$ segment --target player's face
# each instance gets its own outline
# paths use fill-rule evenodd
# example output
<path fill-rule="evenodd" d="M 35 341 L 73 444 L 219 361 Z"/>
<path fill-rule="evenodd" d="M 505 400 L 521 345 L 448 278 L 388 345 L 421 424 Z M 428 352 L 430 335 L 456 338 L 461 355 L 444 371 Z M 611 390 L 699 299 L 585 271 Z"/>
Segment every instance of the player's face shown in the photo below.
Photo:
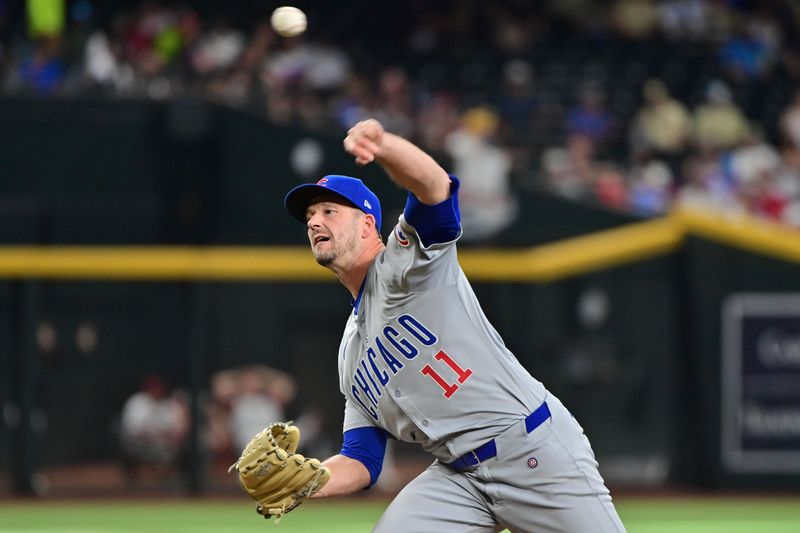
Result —
<path fill-rule="evenodd" d="M 323 266 L 328 266 L 355 251 L 358 245 L 358 224 L 361 214 L 359 210 L 343 203 L 334 197 L 325 196 L 314 199 L 306 210 L 307 231 L 312 250 L 318 263 Z"/>

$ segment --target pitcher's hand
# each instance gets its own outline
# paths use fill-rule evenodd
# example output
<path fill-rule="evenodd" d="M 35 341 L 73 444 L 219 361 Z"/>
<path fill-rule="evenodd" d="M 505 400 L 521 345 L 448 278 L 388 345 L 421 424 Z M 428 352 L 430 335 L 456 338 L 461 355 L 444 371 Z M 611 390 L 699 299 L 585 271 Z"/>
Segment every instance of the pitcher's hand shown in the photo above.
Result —
<path fill-rule="evenodd" d="M 344 149 L 355 157 L 356 164 L 363 165 L 373 162 L 376 158 L 380 156 L 381 146 L 385 131 L 382 125 L 376 119 L 367 119 L 367 120 L 359 122 L 349 130 L 343 142 Z"/>

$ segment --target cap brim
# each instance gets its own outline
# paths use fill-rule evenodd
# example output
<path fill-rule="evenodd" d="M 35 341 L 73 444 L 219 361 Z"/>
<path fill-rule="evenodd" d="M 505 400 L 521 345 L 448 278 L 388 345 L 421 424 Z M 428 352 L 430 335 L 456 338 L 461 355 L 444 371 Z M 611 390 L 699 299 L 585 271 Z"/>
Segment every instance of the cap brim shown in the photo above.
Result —
<path fill-rule="evenodd" d="M 285 207 L 292 216 L 302 223 L 306 223 L 306 210 L 314 198 L 321 195 L 334 196 L 340 199 L 348 205 L 355 207 L 351 201 L 343 195 L 329 188 L 315 184 L 303 184 L 296 187 L 287 193 L 284 201 Z"/>

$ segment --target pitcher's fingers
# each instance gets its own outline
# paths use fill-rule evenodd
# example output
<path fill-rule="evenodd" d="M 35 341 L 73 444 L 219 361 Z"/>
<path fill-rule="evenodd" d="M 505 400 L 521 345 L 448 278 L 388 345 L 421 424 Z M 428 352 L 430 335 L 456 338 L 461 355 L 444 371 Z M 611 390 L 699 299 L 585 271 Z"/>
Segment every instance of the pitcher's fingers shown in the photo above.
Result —
<path fill-rule="evenodd" d="M 362 160 L 364 163 L 372 161 L 374 159 L 374 155 L 368 150 L 359 145 L 355 145 L 350 152 L 351 154 L 356 157 L 357 160 Z"/>
<path fill-rule="evenodd" d="M 369 144 L 365 144 L 364 138 L 362 136 L 354 135 L 349 135 L 344 139 L 343 144 L 345 150 L 355 156 L 371 154 L 372 150 Z M 374 146 L 374 142 L 370 144 Z"/>
<path fill-rule="evenodd" d="M 352 135 L 347 135 L 343 141 L 343 146 L 346 152 L 356 155 L 354 153 L 354 148 L 356 147 L 356 143 Z"/>
<path fill-rule="evenodd" d="M 366 146 L 362 143 L 356 141 L 350 137 L 347 137 L 344 142 L 344 146 L 346 151 L 356 157 L 358 163 L 363 165 L 374 160 L 375 155 L 368 145 Z"/>
<path fill-rule="evenodd" d="M 376 142 L 371 139 L 363 136 L 357 139 L 357 143 L 359 146 L 364 148 L 374 155 L 378 153 L 380 149 L 380 147 Z"/>

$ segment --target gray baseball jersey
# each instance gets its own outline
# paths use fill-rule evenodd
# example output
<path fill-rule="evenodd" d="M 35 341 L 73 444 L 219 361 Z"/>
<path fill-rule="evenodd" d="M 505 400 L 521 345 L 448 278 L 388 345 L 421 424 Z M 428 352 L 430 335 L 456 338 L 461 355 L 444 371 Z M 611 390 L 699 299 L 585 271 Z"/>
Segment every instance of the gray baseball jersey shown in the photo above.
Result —
<path fill-rule="evenodd" d="M 418 443 L 438 460 L 398 494 L 377 525 L 375 531 L 493 531 L 507 527 L 515 531 L 624 532 L 582 429 L 558 400 L 518 362 L 486 318 L 458 262 L 455 240 L 423 246 L 417 232 L 402 215 L 385 246 L 369 269 L 356 307 L 348 320 L 339 351 L 340 388 L 346 399 L 343 431 L 371 426 L 381 428 L 399 440 Z M 497 453 L 465 469 L 448 464 L 490 441 Z M 548 413 L 530 429 L 526 418 L 544 406 Z"/>
<path fill-rule="evenodd" d="M 527 415 L 545 400 L 545 388 L 522 367 L 487 320 L 457 261 L 455 241 L 423 248 L 420 244 L 416 232 L 402 217 L 388 239 L 386 248 L 369 269 L 357 312 L 353 312 L 348 320 L 339 353 L 340 386 L 346 399 L 344 430 L 373 425 L 383 428 L 400 441 L 419 443 L 442 462 L 448 462 L 477 447 Z"/>

